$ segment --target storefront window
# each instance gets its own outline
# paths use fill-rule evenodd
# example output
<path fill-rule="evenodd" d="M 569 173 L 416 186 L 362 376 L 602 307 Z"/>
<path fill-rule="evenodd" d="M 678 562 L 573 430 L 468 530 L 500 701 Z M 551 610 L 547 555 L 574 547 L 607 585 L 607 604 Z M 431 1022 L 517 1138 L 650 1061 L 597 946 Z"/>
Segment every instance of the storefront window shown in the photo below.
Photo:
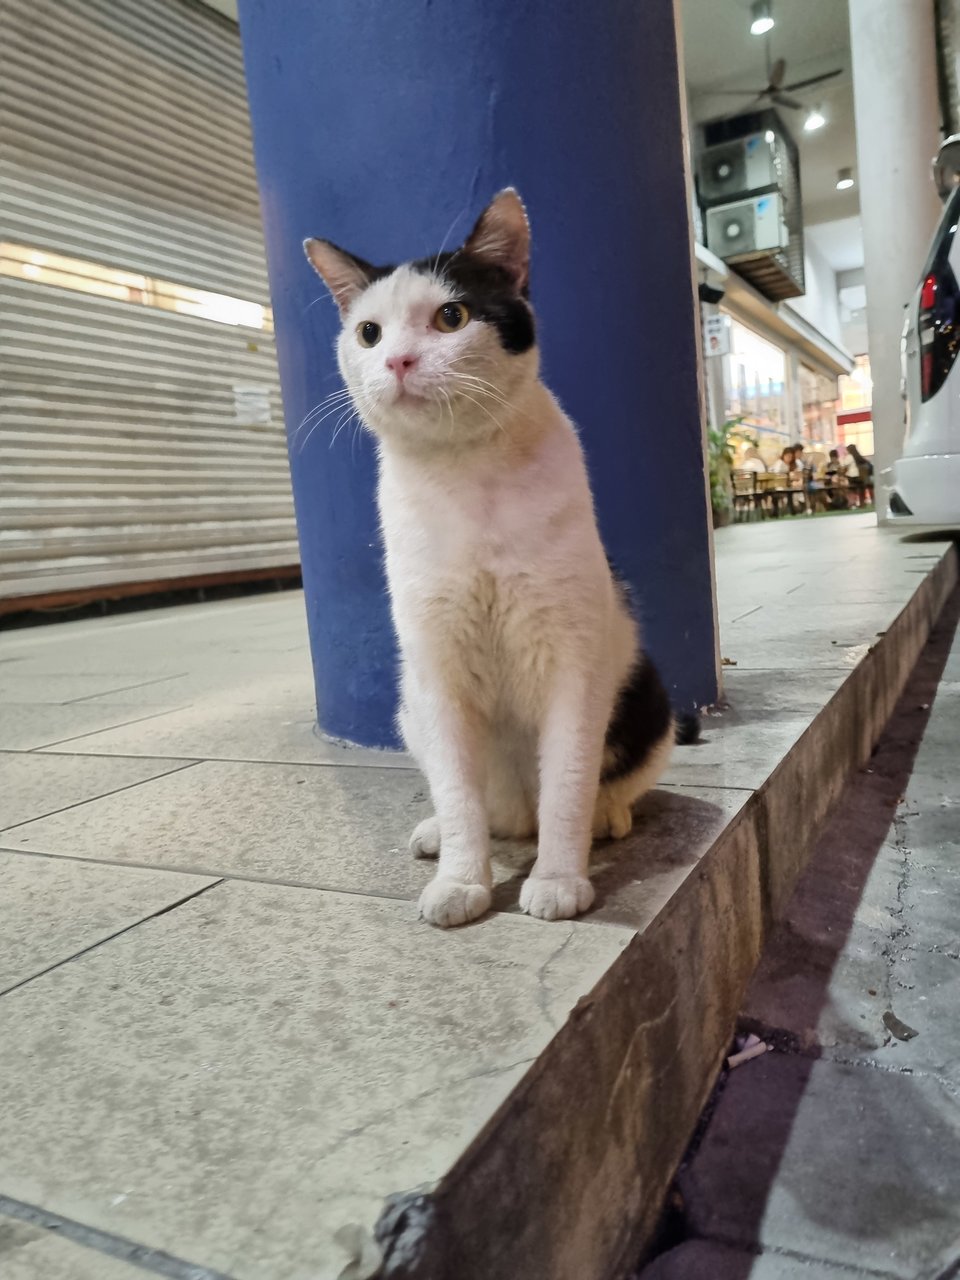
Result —
<path fill-rule="evenodd" d="M 840 410 L 845 413 L 871 408 L 872 403 L 872 382 L 868 355 L 858 355 L 854 361 L 854 368 L 850 375 L 843 375 L 839 378 Z"/>
<path fill-rule="evenodd" d="M 833 447 L 837 437 L 837 403 L 838 393 L 836 380 L 801 363 L 799 375 L 803 422 L 803 440 L 807 447 L 815 451 L 826 451 Z"/>
<path fill-rule="evenodd" d="M 787 363 L 784 351 L 733 319 L 730 325 L 730 352 L 723 357 L 725 413 L 726 418 L 742 418 L 746 429 L 757 439 L 762 456 L 775 458 L 789 441 L 789 415 L 787 385 Z"/>
<path fill-rule="evenodd" d="M 841 376 L 839 380 L 840 400 L 840 410 L 838 418 L 838 442 L 842 445 L 853 443 L 864 456 L 871 457 L 874 452 L 874 437 L 872 417 L 872 383 L 869 358 L 866 354 L 855 357 L 854 368 L 851 374 Z"/>

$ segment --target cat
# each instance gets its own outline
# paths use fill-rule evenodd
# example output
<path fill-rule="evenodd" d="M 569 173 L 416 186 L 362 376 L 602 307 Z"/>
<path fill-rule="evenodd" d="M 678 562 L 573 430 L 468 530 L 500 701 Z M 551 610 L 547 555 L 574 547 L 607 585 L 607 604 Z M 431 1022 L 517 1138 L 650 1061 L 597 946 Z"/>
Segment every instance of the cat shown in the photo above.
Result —
<path fill-rule="evenodd" d="M 519 895 L 523 911 L 551 921 L 587 911 L 595 897 L 587 866 L 592 837 L 622 838 L 633 828 L 633 803 L 658 780 L 668 763 L 678 727 L 662 682 L 642 648 L 629 600 L 605 558 L 577 431 L 539 377 L 535 319 L 529 300 L 529 224 L 520 196 L 510 187 L 493 199 L 460 249 L 396 267 L 376 267 L 322 239 L 305 240 L 306 255 L 331 292 L 343 320 L 336 347 L 339 367 L 357 415 L 378 440 L 380 513 L 392 612 L 401 651 L 401 735 L 427 778 L 435 814 L 418 825 L 409 842 L 415 857 L 439 857 L 437 873 L 419 898 L 420 917 L 441 928 L 482 917 L 491 905 L 490 838 L 539 838 L 536 862 Z"/>

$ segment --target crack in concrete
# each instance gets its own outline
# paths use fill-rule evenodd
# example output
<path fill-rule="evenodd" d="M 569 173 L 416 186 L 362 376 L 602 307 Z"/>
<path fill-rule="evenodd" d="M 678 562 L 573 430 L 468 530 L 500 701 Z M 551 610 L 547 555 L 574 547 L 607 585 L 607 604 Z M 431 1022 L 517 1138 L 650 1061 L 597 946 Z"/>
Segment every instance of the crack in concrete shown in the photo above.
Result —
<path fill-rule="evenodd" d="M 537 1007 L 550 1027 L 555 1031 L 558 1025 L 548 1006 L 548 1001 L 553 994 L 546 980 L 547 969 L 560 957 L 575 935 L 575 928 L 571 928 L 564 939 L 550 954 L 536 971 L 537 989 Z"/>
<path fill-rule="evenodd" d="M 810 1254 L 781 1246 L 770 1244 L 759 1245 L 756 1241 L 747 1241 L 724 1235 L 708 1233 L 703 1235 L 691 1236 L 690 1239 L 698 1239 L 732 1249 L 752 1257 L 774 1257 L 807 1265 L 821 1265 L 828 1266 L 840 1273 L 869 1280 L 901 1280 L 896 1274 L 888 1271 L 861 1267 L 830 1257 Z"/>
<path fill-rule="evenodd" d="M 738 1019 L 738 1029 L 755 1034 L 772 1045 L 777 1054 L 849 1067 L 860 1067 L 883 1073 L 931 1080 L 954 1097 L 960 1096 L 960 1090 L 954 1082 L 936 1072 L 920 1067 L 881 1062 L 869 1057 L 859 1058 L 846 1055 L 841 1047 L 802 1043 L 800 1037 L 794 1032 L 765 1024 L 755 1018 Z"/>
<path fill-rule="evenodd" d="M 920 954 L 936 954 L 952 960 L 960 960 L 960 949 L 953 950 L 937 944 L 929 944 L 923 947 L 916 943 L 907 945 L 907 950 Z"/>
<path fill-rule="evenodd" d="M 400 1111 L 419 1104 L 439 1092 L 476 1080 L 494 1077 L 535 1062 L 537 1054 L 526 1058 L 505 1064 L 480 1070 L 450 1079 L 445 1079 L 420 1092 L 374 1114 L 363 1124 L 344 1131 L 328 1145 L 317 1151 L 317 1158 L 325 1158 L 337 1153 L 349 1142 L 361 1136 L 372 1128 L 376 1128 Z"/>
<path fill-rule="evenodd" d="M 911 873 L 911 852 L 906 837 L 905 813 L 899 805 L 892 819 L 891 829 L 894 835 L 893 846 L 899 856 L 900 864 L 895 891 L 895 904 L 889 907 L 890 918 L 897 923 L 879 950 L 886 963 L 883 984 L 883 996 L 888 1007 L 892 1007 L 895 987 L 905 989 L 903 983 L 896 977 L 895 970 L 910 935 L 905 913 L 907 903 L 905 899 Z"/>
<path fill-rule="evenodd" d="M 754 1257 L 774 1257 L 807 1265 L 820 1264 L 831 1267 L 841 1273 L 856 1277 L 864 1277 L 870 1280 L 899 1280 L 895 1273 L 884 1270 L 858 1266 L 830 1257 L 810 1254 L 781 1246 L 738 1240 L 719 1234 L 708 1234 L 691 1238 L 700 1239 L 727 1247 Z"/>

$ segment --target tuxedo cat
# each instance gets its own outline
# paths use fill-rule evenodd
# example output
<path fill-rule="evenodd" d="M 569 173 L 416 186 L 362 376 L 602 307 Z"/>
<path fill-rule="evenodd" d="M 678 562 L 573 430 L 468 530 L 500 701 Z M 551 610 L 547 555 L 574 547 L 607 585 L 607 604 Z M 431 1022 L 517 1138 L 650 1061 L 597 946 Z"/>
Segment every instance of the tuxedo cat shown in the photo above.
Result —
<path fill-rule="evenodd" d="M 400 723 L 404 739 L 426 775 L 435 812 L 414 831 L 410 845 L 416 856 L 439 856 L 437 875 L 421 894 L 420 915 L 437 926 L 456 926 L 481 916 L 491 905 L 490 837 L 538 837 L 538 857 L 519 897 L 524 911 L 547 920 L 570 917 L 589 908 L 594 895 L 587 871 L 591 837 L 623 837 L 632 829 L 632 804 L 663 774 L 677 731 L 665 689 L 640 644 L 637 625 L 601 545 L 582 451 L 574 427 L 539 377 L 535 319 L 528 297 L 529 226 L 519 195 L 509 188 L 492 200 L 461 249 L 399 266 L 375 267 L 323 240 L 307 240 L 305 250 L 339 306 L 343 324 L 337 345 L 339 366 L 356 412 L 379 441 L 379 501 L 392 610 L 402 655 Z"/>

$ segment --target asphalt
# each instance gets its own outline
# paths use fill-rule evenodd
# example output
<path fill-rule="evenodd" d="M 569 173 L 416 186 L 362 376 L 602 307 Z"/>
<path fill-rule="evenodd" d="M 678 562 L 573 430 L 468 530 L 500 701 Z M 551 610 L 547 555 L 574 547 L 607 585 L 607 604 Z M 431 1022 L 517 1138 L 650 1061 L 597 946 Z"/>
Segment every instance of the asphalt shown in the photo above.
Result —
<path fill-rule="evenodd" d="M 744 1001 L 738 1028 L 772 1045 L 770 1052 L 723 1073 L 673 1189 L 660 1246 L 668 1247 L 639 1273 L 643 1280 L 839 1280 L 852 1277 L 945 1280 L 960 1275 L 960 768 L 956 759 L 960 739 L 960 594 L 954 591 L 869 761 L 848 784 L 819 838 L 814 854 L 781 920 L 769 938 Z"/>

